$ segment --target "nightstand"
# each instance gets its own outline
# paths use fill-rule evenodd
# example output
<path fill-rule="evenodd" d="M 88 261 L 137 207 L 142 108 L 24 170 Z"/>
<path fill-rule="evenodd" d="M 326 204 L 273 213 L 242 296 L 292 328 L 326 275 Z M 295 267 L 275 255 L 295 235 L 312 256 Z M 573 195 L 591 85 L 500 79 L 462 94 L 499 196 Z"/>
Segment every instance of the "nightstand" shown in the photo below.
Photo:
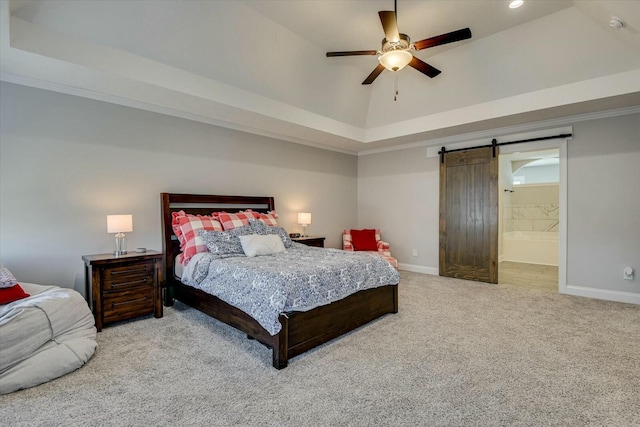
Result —
<path fill-rule="evenodd" d="M 153 313 L 156 318 L 163 317 L 163 307 L 161 301 L 162 263 L 162 253 L 155 251 L 148 251 L 144 253 L 133 253 L 117 256 L 110 254 L 84 255 L 82 258 L 85 264 L 85 291 L 87 295 L 87 300 L 91 302 L 97 330 L 101 332 L 103 325 L 110 323 Z"/>
<path fill-rule="evenodd" d="M 304 244 L 308 246 L 320 247 L 323 248 L 324 246 L 325 237 L 306 236 L 308 237 L 291 238 L 292 241 Z"/>

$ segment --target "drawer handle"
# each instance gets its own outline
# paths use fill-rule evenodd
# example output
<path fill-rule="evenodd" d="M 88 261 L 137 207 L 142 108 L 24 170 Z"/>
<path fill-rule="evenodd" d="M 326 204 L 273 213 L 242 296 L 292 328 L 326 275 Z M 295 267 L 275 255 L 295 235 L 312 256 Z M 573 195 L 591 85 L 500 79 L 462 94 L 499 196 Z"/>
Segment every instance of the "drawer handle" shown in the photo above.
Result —
<path fill-rule="evenodd" d="M 129 269 L 131 270 L 114 271 L 110 271 L 110 273 L 113 277 L 113 275 L 123 274 L 136 273 L 140 271 L 140 269 Z M 147 269 L 145 265 L 142 269 L 143 273 Z"/>
<path fill-rule="evenodd" d="M 147 278 L 145 278 L 140 280 L 127 282 L 113 284 L 115 283 L 113 283 L 110 285 L 112 290 L 113 289 L 120 287 L 132 285 L 139 283 L 147 283 Z"/>
<path fill-rule="evenodd" d="M 148 297 L 145 296 L 145 297 L 133 300 L 117 303 L 113 302 L 112 303 L 111 305 L 113 309 L 114 308 L 118 306 L 135 303 L 147 301 Z"/>

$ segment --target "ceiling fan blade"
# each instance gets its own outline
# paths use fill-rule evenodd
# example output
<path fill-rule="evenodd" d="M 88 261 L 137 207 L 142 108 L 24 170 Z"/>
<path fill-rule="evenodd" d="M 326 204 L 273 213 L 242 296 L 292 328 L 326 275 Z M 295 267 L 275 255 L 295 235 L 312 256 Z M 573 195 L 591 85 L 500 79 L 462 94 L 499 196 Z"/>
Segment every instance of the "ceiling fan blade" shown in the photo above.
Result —
<path fill-rule="evenodd" d="M 379 75 L 385 68 L 382 64 L 378 64 L 378 65 L 371 73 L 362 83 L 362 85 L 368 85 L 372 83 Z"/>
<path fill-rule="evenodd" d="M 399 32 L 397 27 L 397 23 L 396 14 L 394 11 L 378 11 L 379 15 L 383 28 L 385 35 L 386 40 L 389 42 L 398 42 L 400 39 Z"/>
<path fill-rule="evenodd" d="M 408 65 L 423 73 L 431 78 L 435 77 L 441 73 L 441 71 L 419 59 L 414 56 L 410 63 Z"/>
<path fill-rule="evenodd" d="M 366 55 L 375 55 L 379 52 L 375 50 L 364 50 L 362 51 L 354 51 L 332 52 L 327 52 L 326 55 L 328 57 L 347 56 Z"/>
<path fill-rule="evenodd" d="M 426 39 L 413 43 L 416 50 L 420 50 L 462 40 L 468 39 L 472 37 L 471 31 L 468 27 L 460 30 L 455 31 Z"/>

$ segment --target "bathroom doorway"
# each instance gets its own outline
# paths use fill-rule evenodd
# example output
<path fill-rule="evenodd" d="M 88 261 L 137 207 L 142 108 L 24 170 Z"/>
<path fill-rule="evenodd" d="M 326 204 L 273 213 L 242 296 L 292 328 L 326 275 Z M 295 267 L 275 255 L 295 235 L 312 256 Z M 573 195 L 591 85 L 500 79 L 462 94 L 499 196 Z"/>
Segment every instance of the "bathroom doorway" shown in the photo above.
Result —
<path fill-rule="evenodd" d="M 521 287 L 557 292 L 559 287 L 560 179 L 559 149 L 552 148 L 533 151 L 501 154 L 499 160 L 500 169 L 499 180 L 499 239 L 498 244 L 499 252 L 498 283 Z"/>

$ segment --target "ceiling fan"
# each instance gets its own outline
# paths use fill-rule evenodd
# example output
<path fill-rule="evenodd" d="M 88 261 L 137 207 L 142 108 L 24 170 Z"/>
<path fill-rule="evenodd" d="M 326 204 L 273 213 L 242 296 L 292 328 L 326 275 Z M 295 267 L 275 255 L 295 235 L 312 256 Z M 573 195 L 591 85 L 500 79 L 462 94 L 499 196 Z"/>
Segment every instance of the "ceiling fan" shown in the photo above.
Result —
<path fill-rule="evenodd" d="M 472 38 L 471 30 L 466 28 L 422 40 L 412 44 L 408 35 L 399 32 L 397 25 L 397 0 L 394 0 L 394 11 L 378 11 L 385 35 L 380 50 L 347 51 L 339 52 L 327 52 L 326 57 L 365 55 L 378 55 L 379 64 L 361 84 L 369 85 L 380 75 L 385 68 L 392 71 L 398 71 L 408 65 L 432 78 L 438 75 L 441 71 L 417 58 L 409 51 L 414 50 L 420 50 Z"/>

